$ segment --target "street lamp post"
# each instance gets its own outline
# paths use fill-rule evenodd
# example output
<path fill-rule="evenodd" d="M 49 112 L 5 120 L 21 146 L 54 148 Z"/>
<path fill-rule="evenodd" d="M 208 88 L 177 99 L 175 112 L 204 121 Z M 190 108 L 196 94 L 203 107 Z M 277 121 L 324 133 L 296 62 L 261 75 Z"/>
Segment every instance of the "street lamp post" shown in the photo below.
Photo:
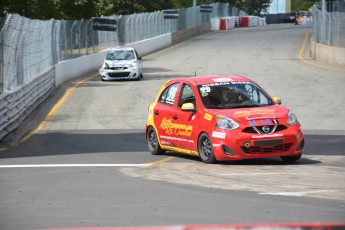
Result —
<path fill-rule="evenodd" d="M 28 0 L 24 0 L 24 16 L 27 17 L 28 17 Z"/>

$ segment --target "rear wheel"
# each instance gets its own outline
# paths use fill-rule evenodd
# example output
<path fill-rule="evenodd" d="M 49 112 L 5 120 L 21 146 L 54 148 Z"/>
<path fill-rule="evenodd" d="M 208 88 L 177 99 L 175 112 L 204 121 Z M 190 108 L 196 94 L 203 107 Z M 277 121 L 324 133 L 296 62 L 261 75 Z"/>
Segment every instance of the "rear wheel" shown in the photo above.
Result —
<path fill-rule="evenodd" d="M 301 155 L 291 156 L 281 156 L 280 158 L 285 162 L 289 163 L 294 162 L 300 159 L 302 155 L 301 153 Z"/>
<path fill-rule="evenodd" d="M 159 144 L 157 134 L 155 130 L 151 125 L 148 129 L 147 134 L 147 139 L 149 151 L 154 155 L 158 155 L 166 153 L 164 152 L 166 151 L 162 149 Z"/>
<path fill-rule="evenodd" d="M 208 163 L 211 164 L 216 163 L 217 160 L 216 159 L 214 155 L 214 153 L 212 143 L 207 133 L 202 133 L 199 138 L 198 143 L 198 149 L 199 155 L 201 159 L 204 163 Z"/>

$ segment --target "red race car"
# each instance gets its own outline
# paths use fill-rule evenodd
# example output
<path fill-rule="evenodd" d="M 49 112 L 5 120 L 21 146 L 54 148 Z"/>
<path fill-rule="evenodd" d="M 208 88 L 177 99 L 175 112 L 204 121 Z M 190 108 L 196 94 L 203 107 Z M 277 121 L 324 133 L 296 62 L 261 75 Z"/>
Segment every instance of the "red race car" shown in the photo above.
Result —
<path fill-rule="evenodd" d="M 198 76 L 169 80 L 163 85 L 154 102 L 150 104 L 146 126 L 146 137 L 150 152 L 155 155 L 164 154 L 166 150 L 192 155 L 199 156 L 204 163 L 214 163 L 218 161 L 223 161 L 262 158 L 278 157 L 287 162 L 293 162 L 301 158 L 304 147 L 304 138 L 298 120 L 292 111 L 282 105 L 278 97 L 273 98 L 257 84 L 248 78 L 237 76 Z"/>

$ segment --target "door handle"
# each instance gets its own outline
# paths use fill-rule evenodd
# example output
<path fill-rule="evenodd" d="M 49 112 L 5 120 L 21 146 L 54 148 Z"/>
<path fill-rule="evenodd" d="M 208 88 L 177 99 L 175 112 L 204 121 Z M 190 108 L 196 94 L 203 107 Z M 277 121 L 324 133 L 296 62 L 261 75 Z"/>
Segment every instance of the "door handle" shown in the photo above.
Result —
<path fill-rule="evenodd" d="M 178 117 L 179 116 L 175 115 L 171 117 L 175 120 L 179 119 L 178 118 Z"/>
<path fill-rule="evenodd" d="M 154 111 L 155 116 L 156 115 L 159 115 L 159 112 L 158 111 Z"/>

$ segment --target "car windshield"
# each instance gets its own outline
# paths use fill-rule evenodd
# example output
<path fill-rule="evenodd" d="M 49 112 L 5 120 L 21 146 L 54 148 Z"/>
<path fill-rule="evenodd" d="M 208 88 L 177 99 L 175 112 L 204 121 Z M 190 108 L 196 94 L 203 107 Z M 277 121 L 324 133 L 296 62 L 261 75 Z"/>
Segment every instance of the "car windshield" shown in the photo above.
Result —
<path fill-rule="evenodd" d="M 240 108 L 253 107 L 257 107 L 273 105 L 274 103 L 272 100 L 259 86 L 252 82 L 224 82 L 220 83 L 204 84 L 198 86 L 200 95 L 205 108 L 223 109 Z"/>
<path fill-rule="evenodd" d="M 130 60 L 135 59 L 135 56 L 133 51 L 131 50 L 117 50 L 115 51 L 109 51 L 106 57 L 107 60 Z"/>

